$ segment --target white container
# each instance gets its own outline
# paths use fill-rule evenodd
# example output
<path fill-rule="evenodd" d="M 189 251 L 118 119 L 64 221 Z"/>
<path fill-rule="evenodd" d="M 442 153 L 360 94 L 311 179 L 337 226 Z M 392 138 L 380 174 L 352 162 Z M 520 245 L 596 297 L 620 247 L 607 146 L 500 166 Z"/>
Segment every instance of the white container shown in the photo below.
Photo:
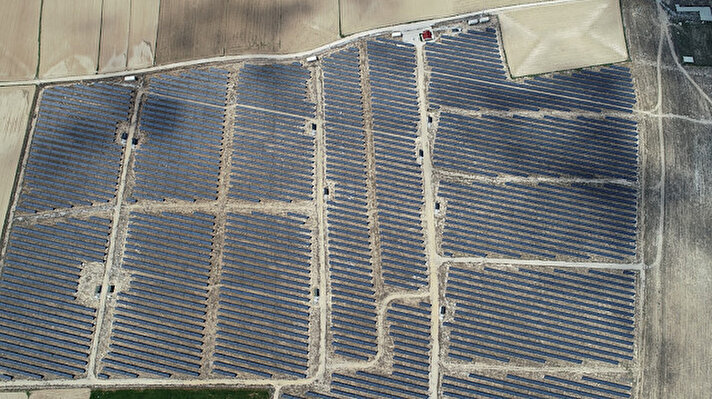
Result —
<path fill-rule="evenodd" d="M 467 21 L 468 25 L 473 26 L 471 25 L 475 25 L 479 23 L 479 19 L 471 19 Z"/>
<path fill-rule="evenodd" d="M 394 38 L 399 38 L 403 36 L 403 33 L 399 31 L 395 31 L 397 32 L 392 32 L 391 37 Z"/>
<path fill-rule="evenodd" d="M 309 62 L 314 62 L 318 60 L 318 57 L 314 55 L 312 56 L 310 56 L 306 58 L 306 61 Z"/>
<path fill-rule="evenodd" d="M 485 23 L 490 21 L 490 17 L 488 16 L 482 16 L 484 17 L 480 17 L 479 20 L 480 23 Z"/>
<path fill-rule="evenodd" d="M 126 76 L 122 79 L 126 82 L 132 82 L 136 80 L 136 76 L 134 75 L 128 75 L 130 76 Z"/>

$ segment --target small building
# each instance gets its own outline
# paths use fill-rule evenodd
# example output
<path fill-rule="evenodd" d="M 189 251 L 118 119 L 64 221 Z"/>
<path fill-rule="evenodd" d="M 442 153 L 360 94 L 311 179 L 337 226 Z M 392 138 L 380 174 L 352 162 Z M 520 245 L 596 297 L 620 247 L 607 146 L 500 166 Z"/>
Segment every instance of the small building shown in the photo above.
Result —
<path fill-rule="evenodd" d="M 434 39 L 433 34 L 431 30 L 427 29 L 428 30 L 425 30 L 420 33 L 420 37 L 421 41 L 425 41 L 426 42 L 435 40 Z"/>

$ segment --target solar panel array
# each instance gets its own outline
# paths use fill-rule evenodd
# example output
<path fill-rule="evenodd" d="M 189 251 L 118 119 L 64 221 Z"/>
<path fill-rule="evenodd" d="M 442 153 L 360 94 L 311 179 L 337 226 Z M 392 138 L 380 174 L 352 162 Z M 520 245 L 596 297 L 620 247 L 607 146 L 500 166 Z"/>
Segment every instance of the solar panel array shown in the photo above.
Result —
<path fill-rule="evenodd" d="M 638 146 L 637 122 L 618 113 L 631 113 L 635 100 L 630 74 L 625 67 L 614 66 L 514 81 L 508 79 L 501 59 L 495 30 L 489 27 L 455 35 L 444 35 L 438 43 L 426 45 L 426 57 L 430 69 L 429 101 L 440 109 L 435 138 L 433 161 L 439 181 L 438 195 L 446 204 L 440 249 L 443 255 L 450 256 L 568 260 L 633 261 L 636 257 Z M 556 115 L 526 116 L 516 112 L 541 110 L 563 111 Z M 572 112 L 613 113 L 617 115 L 581 116 Z M 479 111 L 477 116 L 462 115 L 462 111 Z M 498 111 L 515 111 L 510 116 Z M 488 179 L 501 179 L 501 184 Z M 540 177 L 550 180 L 537 182 Z"/>
<path fill-rule="evenodd" d="M 308 341 L 310 336 L 309 329 L 311 270 L 311 230 L 306 216 L 296 214 L 278 215 L 254 212 L 250 214 L 228 213 L 220 287 L 214 368 L 217 375 L 232 377 L 239 375 L 245 378 L 306 378 L 309 359 Z"/>
<path fill-rule="evenodd" d="M 240 69 L 238 77 L 237 96 L 237 104 L 308 118 L 313 118 L 316 111 L 316 105 L 313 98 L 309 94 L 306 83 L 311 77 L 310 71 L 297 62 L 287 65 L 257 65 L 247 64 Z"/>
<path fill-rule="evenodd" d="M 148 85 L 149 92 L 159 95 L 185 101 L 188 101 L 194 104 L 199 103 L 220 107 L 224 107 L 226 102 L 225 100 L 229 71 L 217 68 L 211 68 L 207 69 L 192 69 L 176 74 L 163 74 L 149 78 Z"/>
<path fill-rule="evenodd" d="M 637 180 L 637 122 L 610 117 L 599 119 L 580 117 L 569 119 L 551 116 L 536 118 L 515 115 L 508 117 L 489 115 L 470 117 L 445 112 L 440 114 L 438 127 L 434 165 L 445 170 L 495 177 L 500 175 L 587 178 L 605 178 Z"/>
<path fill-rule="evenodd" d="M 508 399 L 515 398 L 545 397 L 550 398 L 590 398 L 594 399 L 611 398 L 630 398 L 631 383 L 627 381 L 615 382 L 618 378 L 614 375 L 606 376 L 606 380 L 586 374 L 573 376 L 565 375 L 552 375 L 552 373 L 528 375 L 523 373 L 513 372 L 494 376 L 472 373 L 466 376 L 460 376 L 444 375 L 442 381 L 442 398 L 448 398 L 467 399 L 475 397 Z"/>
<path fill-rule="evenodd" d="M 305 133 L 305 122 L 302 118 L 282 115 L 260 110 L 240 109 L 234 124 L 234 145 L 232 155 L 231 184 L 228 196 L 233 199 L 254 202 L 270 200 L 275 201 L 311 201 L 313 197 L 314 175 L 314 136 Z"/>
<path fill-rule="evenodd" d="M 510 111 L 525 110 L 587 111 L 591 112 L 614 111 L 631 113 L 636 100 L 630 72 L 625 66 L 605 66 L 597 70 L 582 70 L 567 74 L 556 74 L 550 77 L 541 76 L 521 81 L 508 80 L 499 49 L 496 29 L 489 27 L 481 30 L 473 30 L 453 36 L 443 36 L 440 41 L 426 46 L 427 63 L 432 70 L 431 79 L 429 83 L 430 101 L 438 105 L 460 108 Z"/>
<path fill-rule="evenodd" d="M 336 355 L 358 360 L 367 360 L 375 355 L 377 350 L 375 286 L 374 288 L 374 268 L 371 258 L 371 238 L 369 228 L 367 181 L 366 134 L 364 128 L 362 94 L 360 82 L 359 53 L 357 48 L 350 48 L 323 59 L 324 86 L 327 169 L 327 179 L 336 185 L 328 203 L 329 239 L 329 260 L 331 284 L 331 323 L 332 344 Z"/>
<path fill-rule="evenodd" d="M 635 258 L 637 196 L 634 188 L 610 185 L 535 183 L 511 183 L 499 184 L 472 181 L 467 183 L 444 180 L 440 182 L 439 195 L 447 201 L 446 219 L 442 237 L 442 252 L 449 256 L 484 256 L 514 258 L 581 259 L 628 260 Z"/>
<path fill-rule="evenodd" d="M 199 213 L 186 214 L 163 212 L 156 215 L 141 213 L 132 213 L 128 226 L 129 230 L 121 267 L 130 273 L 130 284 L 118 294 L 114 317 L 109 352 L 102 360 L 102 377 L 140 377 L 155 378 L 199 376 L 207 308 L 208 284 L 211 267 L 212 240 L 215 216 Z"/>
<path fill-rule="evenodd" d="M 358 371 L 353 373 L 336 371 L 332 374 L 329 391 L 310 390 L 302 394 L 288 392 L 281 395 L 282 399 L 316 398 L 428 398 L 429 380 L 429 369 L 431 342 L 430 337 L 430 304 L 425 302 L 409 304 L 395 302 L 390 305 L 387 314 L 389 329 L 389 338 L 392 342 L 392 363 L 389 372 Z"/>
<path fill-rule="evenodd" d="M 55 86 L 44 90 L 41 95 L 39 112 L 32 140 L 20 196 L 16 209 L 17 213 L 29 213 L 82 206 L 106 204 L 114 199 L 118 182 L 122 148 L 117 138 L 117 124 L 128 122 L 132 93 L 130 88 L 109 84 L 99 83 L 90 85 Z"/>
<path fill-rule="evenodd" d="M 226 70 L 212 68 L 208 70 L 192 70 L 175 75 L 163 74 L 149 79 L 148 92 L 139 116 L 139 144 L 135 152 L 135 185 L 131 199 L 156 201 L 171 200 L 191 201 L 216 199 L 225 114 L 227 82 L 230 73 Z"/>
<path fill-rule="evenodd" d="M 424 239 L 421 226 L 420 213 L 423 201 L 421 168 L 417 161 L 417 153 L 414 141 L 418 134 L 417 126 L 419 119 L 418 101 L 415 76 L 415 50 L 413 46 L 394 41 L 381 39 L 367 42 L 367 46 L 375 154 L 376 192 L 378 204 L 378 224 L 380 237 L 382 277 L 387 287 L 394 289 L 417 289 L 425 285 L 427 278 L 424 250 Z"/>
<path fill-rule="evenodd" d="M 173 200 L 193 201 L 217 199 L 218 181 L 225 109 L 214 106 L 208 106 L 187 101 L 174 99 L 149 93 L 141 111 L 139 122 L 139 129 L 143 136 L 135 152 L 135 185 L 132 196 L 132 200 L 150 200 L 154 201 Z"/>
<path fill-rule="evenodd" d="M 110 220 L 103 218 L 91 217 L 86 219 L 71 218 L 64 220 L 46 221 L 32 225 L 15 224 L 10 235 L 0 281 L 0 361 L 0 380 L 19 379 L 73 379 L 86 375 L 89 351 L 96 318 L 96 309 L 77 302 L 78 281 L 85 263 L 105 261 Z"/>
<path fill-rule="evenodd" d="M 377 309 L 386 293 L 424 289 L 428 280 L 421 215 L 423 200 L 415 47 L 398 41 L 377 39 L 335 52 L 308 66 L 243 64 L 233 69 L 198 69 L 147 77 L 127 183 L 128 204 L 120 209 L 115 267 L 110 277 L 119 290 L 109 296 L 106 319 L 110 336 L 101 338 L 97 370 L 99 378 L 208 378 L 297 380 L 315 375 L 318 350 L 357 364 L 377 355 Z M 493 28 L 446 37 L 424 48 L 429 75 L 428 102 L 436 121 L 434 161 L 443 228 L 440 249 L 443 256 L 632 262 L 636 256 L 637 173 L 637 124 L 620 113 L 630 113 L 635 102 L 629 70 L 612 66 L 513 81 L 506 76 Z M 80 271 L 87 262 L 105 263 L 111 220 L 94 216 L 41 220 L 26 213 L 113 201 L 123 152 L 116 126 L 127 124 L 132 88 L 98 83 L 45 89 L 17 210 L 0 279 L 0 380 L 85 377 L 97 310 L 77 302 Z M 636 273 L 611 270 L 452 265 L 440 290 L 450 312 L 442 316 L 443 371 L 471 364 L 487 365 L 629 367 L 633 358 Z M 429 398 L 432 309 L 428 302 L 394 300 L 386 306 L 384 355 L 378 366 L 354 370 L 327 369 L 327 380 L 301 388 L 285 386 L 282 398 L 310 397 Z M 626 379 L 571 373 L 444 373 L 439 376 L 442 397 L 628 397 L 632 386 Z M 316 157 L 322 127 L 325 132 L 328 260 L 328 302 L 314 300 L 318 266 L 315 205 Z M 328 347 L 316 349 L 319 306 L 328 306 Z M 316 96 L 323 81 L 323 127 Z M 190 204 L 157 204 L 146 201 L 186 201 Z M 595 116 L 574 115 L 572 111 L 603 113 Z M 539 109 L 544 115 L 522 115 Z"/>
<path fill-rule="evenodd" d="M 587 364 L 598 363 L 612 365 L 631 362 L 633 354 L 636 273 L 629 271 L 586 269 L 557 269 L 522 267 L 518 269 L 487 267 L 467 268 L 452 264 L 449 269 L 445 298 L 448 305 L 455 308 L 453 319 L 444 323 L 449 341 L 447 345 L 449 359 L 458 362 L 533 364 Z"/>
<path fill-rule="evenodd" d="M 231 183 L 228 196 L 233 199 L 253 202 L 264 201 L 309 201 L 313 200 L 315 136 L 311 123 L 316 113 L 316 105 L 309 91 L 310 70 L 297 63 L 286 65 L 245 65 L 239 70 L 238 78 L 233 141 Z"/>

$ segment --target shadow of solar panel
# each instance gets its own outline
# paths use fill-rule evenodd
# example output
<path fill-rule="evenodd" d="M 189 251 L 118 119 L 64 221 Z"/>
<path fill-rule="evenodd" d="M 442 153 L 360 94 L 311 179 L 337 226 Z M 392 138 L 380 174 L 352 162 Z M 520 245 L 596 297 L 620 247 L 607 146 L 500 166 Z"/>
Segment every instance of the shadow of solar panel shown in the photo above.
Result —
<path fill-rule="evenodd" d="M 119 176 L 122 148 L 116 139 L 117 124 L 128 122 L 132 91 L 128 87 L 100 83 L 91 85 L 81 84 L 51 87 L 44 90 L 41 97 L 38 116 L 31 144 L 20 196 L 16 209 L 18 213 L 31 213 L 77 206 L 107 203 L 114 199 Z"/>

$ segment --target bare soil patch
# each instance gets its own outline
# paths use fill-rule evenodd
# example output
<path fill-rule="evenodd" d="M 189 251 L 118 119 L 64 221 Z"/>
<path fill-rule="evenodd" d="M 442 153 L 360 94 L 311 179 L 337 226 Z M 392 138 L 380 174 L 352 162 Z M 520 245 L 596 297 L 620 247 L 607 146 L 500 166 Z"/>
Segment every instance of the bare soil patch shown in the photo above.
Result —
<path fill-rule="evenodd" d="M 556 4 L 505 11 L 498 15 L 502 32 L 503 47 L 512 76 L 516 77 L 618 62 L 626 60 L 628 56 L 618 0 L 584 0 L 576 2 Z"/>

